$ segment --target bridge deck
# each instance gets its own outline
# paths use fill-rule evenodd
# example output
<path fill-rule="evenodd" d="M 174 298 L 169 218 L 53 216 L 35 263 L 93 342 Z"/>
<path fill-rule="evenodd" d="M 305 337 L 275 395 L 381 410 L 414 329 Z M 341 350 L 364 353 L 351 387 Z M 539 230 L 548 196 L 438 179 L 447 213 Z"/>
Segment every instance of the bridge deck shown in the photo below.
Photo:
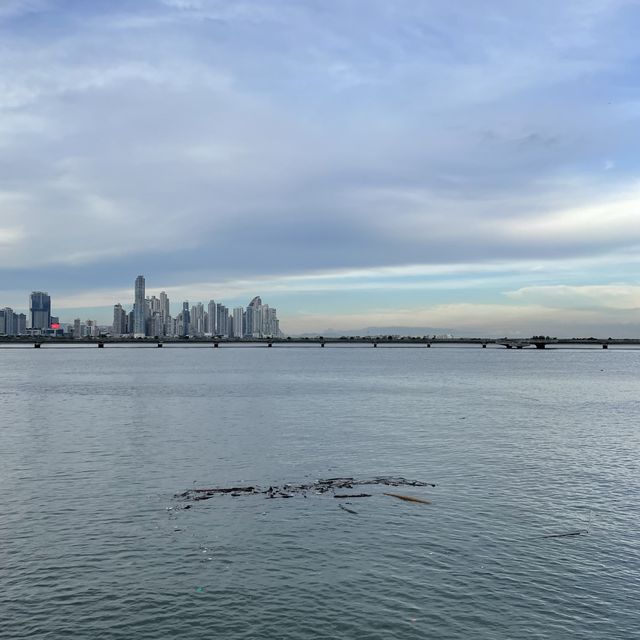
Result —
<path fill-rule="evenodd" d="M 376 347 L 405 347 L 470 346 L 515 349 L 533 348 L 587 346 L 606 348 L 613 346 L 640 347 L 640 339 L 594 339 L 572 338 L 543 340 L 539 339 L 451 338 L 414 338 L 410 337 L 398 338 L 369 337 L 319 338 L 238 339 L 220 338 L 148 338 L 142 339 L 105 337 L 86 339 L 35 337 L 0 337 L 0 347 L 11 346 L 39 347 L 44 346 L 97 346 L 103 348 L 107 346 L 148 347 L 254 347 L 277 347 L 315 345 L 322 347 L 337 346 L 353 346 L 366 345 Z"/>

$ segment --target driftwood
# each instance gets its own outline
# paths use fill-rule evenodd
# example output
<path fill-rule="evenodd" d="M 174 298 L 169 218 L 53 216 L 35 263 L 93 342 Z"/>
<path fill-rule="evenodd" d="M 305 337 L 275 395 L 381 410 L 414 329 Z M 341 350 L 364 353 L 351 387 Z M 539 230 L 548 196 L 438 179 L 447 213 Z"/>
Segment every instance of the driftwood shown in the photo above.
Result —
<path fill-rule="evenodd" d="M 578 530 L 569 532 L 562 533 L 552 534 L 541 536 L 542 539 L 556 538 L 576 536 L 588 534 L 590 532 L 586 529 L 582 530 Z"/>
<path fill-rule="evenodd" d="M 427 504 L 431 504 L 431 502 L 427 500 L 420 498 L 394 493 L 383 493 L 385 495 L 397 498 L 404 501 L 415 503 Z"/>
<path fill-rule="evenodd" d="M 343 510 L 351 514 L 357 514 L 358 512 L 345 506 L 344 504 L 340 504 L 337 506 Z"/>
<path fill-rule="evenodd" d="M 342 477 L 322 479 L 310 483 L 300 484 L 287 484 L 265 488 L 257 486 L 194 488 L 175 495 L 175 497 L 186 501 L 198 501 L 207 500 L 219 495 L 230 495 L 234 497 L 245 495 L 263 495 L 268 498 L 290 498 L 297 494 L 307 495 L 307 491 L 317 494 L 333 492 L 336 498 L 370 497 L 372 495 L 366 493 L 350 494 L 335 494 L 336 490 L 375 485 L 424 487 L 428 486 L 435 487 L 435 484 L 416 480 L 411 480 L 398 476 L 376 476 L 371 478 L 357 479 L 350 477 Z M 406 497 L 401 499 L 418 502 L 428 502 L 417 498 L 413 499 Z"/>

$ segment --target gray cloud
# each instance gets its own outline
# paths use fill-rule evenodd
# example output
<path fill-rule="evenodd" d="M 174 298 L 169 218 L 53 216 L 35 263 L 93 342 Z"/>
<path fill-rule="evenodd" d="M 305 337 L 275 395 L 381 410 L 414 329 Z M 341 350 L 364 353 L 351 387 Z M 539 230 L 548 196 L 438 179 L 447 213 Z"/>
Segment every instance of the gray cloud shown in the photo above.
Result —
<path fill-rule="evenodd" d="M 26 286 L 38 271 L 50 268 L 61 288 L 97 278 L 119 286 L 137 272 L 153 269 L 158 280 L 177 282 L 199 275 L 231 277 L 297 273 L 367 266 L 597 255 L 640 245 L 640 230 L 616 211 L 633 209 L 638 168 L 633 156 L 638 144 L 636 56 L 638 15 L 633 3 L 623 1 L 492 3 L 367 2 L 319 3 L 170 0 L 155 2 L 70 6 L 60 2 L 13 2 L 0 12 L 0 27 L 5 45 L 0 51 L 0 275 Z M 599 205 L 596 217 L 566 216 Z M 612 218 L 607 234 L 599 217 Z"/>

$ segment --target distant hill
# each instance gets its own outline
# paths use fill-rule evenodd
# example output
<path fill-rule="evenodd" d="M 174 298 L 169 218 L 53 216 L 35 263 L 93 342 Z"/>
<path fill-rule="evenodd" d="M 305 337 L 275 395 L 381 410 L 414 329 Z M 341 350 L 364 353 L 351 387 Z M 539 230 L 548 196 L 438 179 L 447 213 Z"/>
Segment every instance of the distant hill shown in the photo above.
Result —
<path fill-rule="evenodd" d="M 328 328 L 321 332 L 297 334 L 300 337 L 310 337 L 325 336 L 323 337 L 359 336 L 363 337 L 368 336 L 395 335 L 417 337 L 436 335 L 457 335 L 452 329 L 445 328 L 423 327 L 389 326 L 384 327 L 366 327 L 358 329 L 338 329 Z"/>

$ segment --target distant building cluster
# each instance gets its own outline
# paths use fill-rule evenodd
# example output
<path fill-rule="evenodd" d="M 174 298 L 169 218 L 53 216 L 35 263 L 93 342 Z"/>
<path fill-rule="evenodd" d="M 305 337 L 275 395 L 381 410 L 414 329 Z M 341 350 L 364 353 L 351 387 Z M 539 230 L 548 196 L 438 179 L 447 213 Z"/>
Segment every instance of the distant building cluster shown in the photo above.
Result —
<path fill-rule="evenodd" d="M 51 315 L 51 298 L 47 292 L 33 291 L 29 298 L 29 314 L 17 313 L 8 307 L 0 308 L 0 336 L 63 336 L 77 338 L 97 337 L 108 334 L 118 337 L 203 337 L 208 336 L 242 338 L 259 338 L 282 337 L 275 307 L 263 304 L 260 297 L 253 298 L 246 308 L 240 307 L 230 309 L 221 303 L 210 300 L 206 306 L 201 301 L 191 306 L 188 301 L 182 303 L 181 311 L 176 316 L 171 315 L 169 298 L 165 292 L 147 298 L 145 277 L 141 275 L 135 279 L 133 308 L 128 312 L 121 303 L 114 306 L 112 326 L 101 326 L 94 320 L 83 320 L 76 318 L 72 323 L 61 325 L 57 316 Z"/>
<path fill-rule="evenodd" d="M 29 314 L 17 313 L 8 307 L 0 310 L 0 336 L 73 337 L 83 338 L 88 337 L 97 337 L 104 331 L 104 327 L 99 327 L 95 320 L 85 320 L 75 319 L 73 324 L 61 324 L 58 317 L 51 314 L 51 297 L 47 292 L 33 291 L 29 297 Z"/>
<path fill-rule="evenodd" d="M 51 299 L 47 292 L 33 291 L 29 298 L 29 315 L 14 312 L 12 308 L 6 307 L 0 310 L 0 335 L 12 336 L 29 335 L 48 335 L 53 336 L 63 334 L 57 317 L 51 315 Z"/>
<path fill-rule="evenodd" d="M 136 279 L 134 287 L 134 299 L 133 308 L 127 312 L 122 304 L 115 304 L 111 334 L 115 336 L 132 336 L 136 338 L 153 337 L 197 337 L 212 336 L 242 338 L 282 337 L 275 308 L 263 303 L 260 297 L 255 297 L 246 308 L 237 307 L 232 310 L 221 303 L 211 299 L 206 306 L 201 302 L 191 305 L 186 300 L 182 304 L 181 310 L 175 317 L 171 315 L 169 298 L 164 290 L 158 296 L 146 297 L 146 284 L 144 276 L 140 275 Z"/>

